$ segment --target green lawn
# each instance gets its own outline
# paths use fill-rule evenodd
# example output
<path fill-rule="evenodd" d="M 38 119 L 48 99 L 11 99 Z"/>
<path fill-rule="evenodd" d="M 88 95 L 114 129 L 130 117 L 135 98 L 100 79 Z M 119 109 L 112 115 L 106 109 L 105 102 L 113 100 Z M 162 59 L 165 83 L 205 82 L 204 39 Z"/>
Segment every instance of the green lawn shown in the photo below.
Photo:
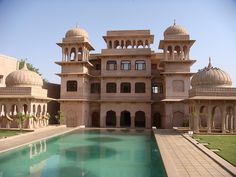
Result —
<path fill-rule="evenodd" d="M 201 143 L 207 143 L 210 145 L 206 146 L 210 149 L 217 149 L 221 150 L 218 152 L 214 152 L 229 162 L 233 165 L 236 166 L 236 136 L 234 135 L 194 135 L 194 138 L 200 139 L 201 140 L 197 140 Z"/>
<path fill-rule="evenodd" d="M 0 130 L 0 139 L 6 137 L 8 137 L 20 134 L 22 133 L 26 133 L 26 131 L 21 131 L 23 132 L 12 130 Z"/>

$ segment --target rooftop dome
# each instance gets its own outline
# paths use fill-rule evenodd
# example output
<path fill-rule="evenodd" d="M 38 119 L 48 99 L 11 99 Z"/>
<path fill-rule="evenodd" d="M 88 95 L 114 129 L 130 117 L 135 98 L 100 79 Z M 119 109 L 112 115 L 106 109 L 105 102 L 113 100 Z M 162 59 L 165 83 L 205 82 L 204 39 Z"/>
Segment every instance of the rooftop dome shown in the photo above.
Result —
<path fill-rule="evenodd" d="M 224 71 L 218 68 L 212 66 L 211 64 L 211 60 L 209 57 L 209 62 L 208 66 L 198 71 L 192 78 L 191 83 L 192 87 L 205 86 L 209 87 L 226 86 L 231 86 L 232 84 L 232 82 L 230 76 Z"/>
<path fill-rule="evenodd" d="M 43 85 L 43 81 L 40 75 L 35 72 L 31 71 L 28 70 L 26 63 L 24 63 L 24 65 L 22 69 L 20 70 L 14 71 L 9 74 L 6 78 L 6 82 L 5 82 L 7 87 L 22 87 L 37 86 L 42 87 Z"/>
<path fill-rule="evenodd" d="M 186 29 L 183 27 L 179 25 L 176 25 L 175 21 L 174 20 L 174 24 L 166 29 L 164 32 L 164 37 L 173 36 L 174 36 L 189 35 Z"/>
<path fill-rule="evenodd" d="M 67 31 L 65 37 L 67 38 L 70 37 L 68 38 L 75 37 L 83 37 L 88 38 L 88 34 L 84 29 L 77 27 L 75 28 L 73 28 Z"/>

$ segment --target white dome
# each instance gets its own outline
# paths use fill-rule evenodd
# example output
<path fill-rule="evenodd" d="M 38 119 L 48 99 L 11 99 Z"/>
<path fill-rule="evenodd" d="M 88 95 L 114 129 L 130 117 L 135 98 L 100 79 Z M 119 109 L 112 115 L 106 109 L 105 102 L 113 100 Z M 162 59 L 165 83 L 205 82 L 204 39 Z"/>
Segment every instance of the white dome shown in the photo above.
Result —
<path fill-rule="evenodd" d="M 174 24 L 166 29 L 164 32 L 164 37 L 165 39 L 172 38 L 182 38 L 180 37 L 186 38 L 186 36 L 189 36 L 188 31 L 183 27 L 179 25 L 176 25 L 175 21 Z"/>
<path fill-rule="evenodd" d="M 84 29 L 77 27 L 72 29 L 71 29 L 66 32 L 65 37 L 67 38 L 70 37 L 68 38 L 75 37 L 83 37 L 88 38 L 88 34 Z"/>
<path fill-rule="evenodd" d="M 6 78 L 6 80 L 5 82 L 7 87 L 22 87 L 37 86 L 42 87 L 43 85 L 43 81 L 40 75 L 35 72 L 31 71 L 29 71 L 25 63 L 24 66 L 21 70 L 14 71 L 9 74 Z"/>
<path fill-rule="evenodd" d="M 232 84 L 232 82 L 230 76 L 224 71 L 219 68 L 214 67 L 212 66 L 210 60 L 209 63 L 208 67 L 206 67 L 198 71 L 192 78 L 191 83 L 192 87 L 205 86 L 211 87 L 222 86 L 231 86 Z"/>

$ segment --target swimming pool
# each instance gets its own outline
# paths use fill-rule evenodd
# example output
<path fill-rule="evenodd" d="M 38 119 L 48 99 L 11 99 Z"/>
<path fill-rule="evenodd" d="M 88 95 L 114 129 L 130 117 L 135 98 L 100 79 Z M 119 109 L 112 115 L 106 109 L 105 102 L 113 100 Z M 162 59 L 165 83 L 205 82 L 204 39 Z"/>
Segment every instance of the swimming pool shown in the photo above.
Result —
<path fill-rule="evenodd" d="M 78 129 L 78 130 L 59 136 L 47 140 L 43 140 L 36 143 L 30 144 L 20 148 L 0 154 L 0 177 L 82 177 L 166 177 L 166 174 L 155 139 L 151 131 L 141 131 L 115 130 L 111 129 L 103 130 L 94 130 Z"/>

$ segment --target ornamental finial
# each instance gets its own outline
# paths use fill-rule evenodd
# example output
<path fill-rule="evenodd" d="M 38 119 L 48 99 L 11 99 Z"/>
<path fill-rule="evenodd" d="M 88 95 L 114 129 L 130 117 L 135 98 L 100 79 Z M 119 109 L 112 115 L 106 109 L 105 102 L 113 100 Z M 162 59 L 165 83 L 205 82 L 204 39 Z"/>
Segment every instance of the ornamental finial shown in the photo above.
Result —
<path fill-rule="evenodd" d="M 211 61 L 211 57 L 209 57 L 209 61 L 208 68 L 211 68 L 212 66 Z"/>
<path fill-rule="evenodd" d="M 21 70 L 28 70 L 27 64 L 25 60 L 23 66 Z"/>
<path fill-rule="evenodd" d="M 174 18 L 174 24 L 172 25 L 176 25 L 176 20 Z"/>

